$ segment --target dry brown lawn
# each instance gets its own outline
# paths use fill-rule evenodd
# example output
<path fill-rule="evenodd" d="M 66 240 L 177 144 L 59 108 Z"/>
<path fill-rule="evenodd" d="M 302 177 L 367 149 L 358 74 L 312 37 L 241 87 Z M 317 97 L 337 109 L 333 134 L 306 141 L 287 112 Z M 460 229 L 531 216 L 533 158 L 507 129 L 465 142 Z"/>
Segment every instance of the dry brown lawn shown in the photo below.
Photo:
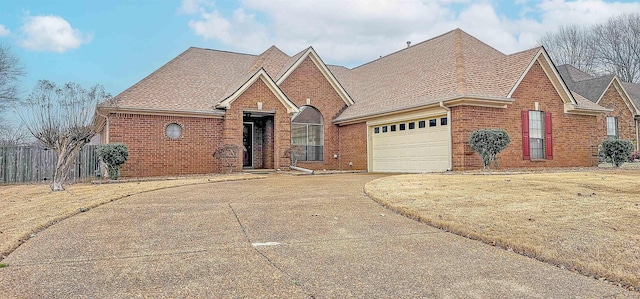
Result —
<path fill-rule="evenodd" d="M 59 192 L 51 192 L 49 186 L 45 184 L 13 185 L 0 185 L 0 261 L 33 234 L 59 221 L 100 205 L 127 197 L 131 195 L 173 187 L 234 180 L 240 180 L 262 178 L 262 176 L 247 174 L 234 174 L 228 175 L 193 176 L 191 177 L 103 184 L 94 184 L 84 183 L 67 185 L 65 191 Z"/>
<path fill-rule="evenodd" d="M 366 193 L 375 200 L 401 213 L 437 227 L 529 256 L 600 279 L 605 279 L 636 290 L 640 290 L 640 170 L 612 171 L 595 170 L 584 172 L 481 175 L 477 174 L 428 174 L 402 175 L 382 178 L 368 183 L 365 188 Z"/>

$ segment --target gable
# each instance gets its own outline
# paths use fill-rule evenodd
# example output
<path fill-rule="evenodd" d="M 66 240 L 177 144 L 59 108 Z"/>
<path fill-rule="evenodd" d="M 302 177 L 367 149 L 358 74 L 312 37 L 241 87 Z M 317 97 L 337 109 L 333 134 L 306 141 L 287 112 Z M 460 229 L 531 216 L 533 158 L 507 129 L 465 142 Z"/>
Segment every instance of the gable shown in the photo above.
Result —
<path fill-rule="evenodd" d="M 522 74 L 520 78 L 513 87 L 507 96 L 511 98 L 513 94 L 527 74 L 529 73 L 532 67 L 536 64 L 542 67 L 546 76 L 551 82 L 556 92 L 560 97 L 564 104 L 574 105 L 578 104 L 572 95 L 553 64 L 545 50 L 542 48 L 531 61 L 529 65 Z"/>
<path fill-rule="evenodd" d="M 287 109 L 287 113 L 295 113 L 299 112 L 298 107 L 291 101 L 288 98 L 266 72 L 263 68 L 261 68 L 234 92 L 228 97 L 219 103 L 215 105 L 215 108 L 222 109 L 229 109 L 234 101 L 237 99 L 247 90 L 258 80 L 261 80 L 269 89 L 283 105 Z"/>
<path fill-rule="evenodd" d="M 276 82 L 279 85 L 283 83 L 302 63 L 308 59 L 312 61 L 315 66 L 329 83 L 348 107 L 354 103 L 350 96 L 340 83 L 320 58 L 311 46 L 307 51 L 302 54 L 294 64 L 287 70 L 284 73 Z"/>
<path fill-rule="evenodd" d="M 614 88 L 617 93 L 620 97 L 624 104 L 634 116 L 639 114 L 638 106 L 637 108 L 629 95 L 626 91 L 617 77 L 613 77 L 613 78 L 605 90 L 595 103 L 597 104 L 601 104 L 606 95 L 610 88 Z"/>

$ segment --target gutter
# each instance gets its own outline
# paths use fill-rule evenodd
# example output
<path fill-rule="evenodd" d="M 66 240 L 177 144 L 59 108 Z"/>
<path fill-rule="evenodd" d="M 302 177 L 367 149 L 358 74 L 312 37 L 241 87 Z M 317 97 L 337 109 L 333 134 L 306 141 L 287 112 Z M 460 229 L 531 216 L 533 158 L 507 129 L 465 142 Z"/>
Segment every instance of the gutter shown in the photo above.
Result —
<path fill-rule="evenodd" d="M 459 100 L 466 100 L 464 99 L 473 100 L 486 101 L 490 103 L 494 103 L 496 105 L 489 105 L 492 107 L 506 108 L 506 105 L 513 103 L 516 99 L 509 98 L 491 97 L 467 95 L 460 96 L 455 96 L 437 101 L 432 102 L 428 100 L 424 102 L 431 102 L 427 104 L 419 104 L 412 106 L 392 109 L 381 112 L 369 113 L 364 115 L 351 117 L 343 119 L 336 119 L 331 122 L 337 125 L 355 123 L 363 121 L 372 118 L 406 112 L 422 109 L 427 109 L 433 107 L 438 107 L 440 102 L 449 102 Z"/>
<path fill-rule="evenodd" d="M 452 171 L 453 148 L 453 144 L 452 127 L 453 123 L 451 119 L 451 109 L 445 106 L 443 101 L 439 102 L 439 106 L 447 111 L 447 120 L 449 123 L 448 127 L 448 131 L 450 139 L 449 154 L 449 166 L 447 170 Z"/>

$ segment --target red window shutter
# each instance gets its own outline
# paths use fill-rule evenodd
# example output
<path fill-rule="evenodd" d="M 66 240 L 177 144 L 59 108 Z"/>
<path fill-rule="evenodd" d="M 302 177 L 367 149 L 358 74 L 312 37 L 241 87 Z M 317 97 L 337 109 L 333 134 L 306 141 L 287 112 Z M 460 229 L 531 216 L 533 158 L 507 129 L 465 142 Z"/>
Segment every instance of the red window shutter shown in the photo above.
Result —
<path fill-rule="evenodd" d="M 529 132 L 529 112 L 528 110 L 524 110 L 520 113 L 522 113 L 522 142 L 523 156 L 523 160 L 530 160 L 530 153 Z"/>
<path fill-rule="evenodd" d="M 552 160 L 553 158 L 553 150 L 552 129 L 552 114 L 551 112 L 547 112 L 546 114 L 545 112 L 545 147 L 546 159 L 548 160 Z"/>

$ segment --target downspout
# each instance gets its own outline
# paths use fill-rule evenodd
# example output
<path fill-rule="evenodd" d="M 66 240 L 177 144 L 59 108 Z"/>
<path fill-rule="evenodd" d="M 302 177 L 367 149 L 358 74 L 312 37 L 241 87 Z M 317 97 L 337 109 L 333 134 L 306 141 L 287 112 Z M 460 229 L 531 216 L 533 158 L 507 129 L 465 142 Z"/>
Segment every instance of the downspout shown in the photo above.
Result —
<path fill-rule="evenodd" d="M 635 119 L 636 125 L 636 150 L 639 150 L 640 152 L 640 132 L 639 128 L 640 124 L 640 117 Z"/>
<path fill-rule="evenodd" d="M 105 129 L 104 127 L 105 135 L 105 144 L 108 144 L 109 142 L 109 120 L 107 116 L 108 115 L 101 114 L 99 111 L 99 109 L 96 109 L 95 111 L 97 115 L 98 115 L 104 118 L 105 120 Z"/>
<path fill-rule="evenodd" d="M 439 102 L 440 107 L 446 110 L 447 111 L 448 131 L 450 139 L 449 150 L 449 165 L 448 170 L 452 172 L 453 147 L 452 128 L 451 113 L 451 109 L 445 106 L 443 102 L 441 102 L 443 101 Z"/>

